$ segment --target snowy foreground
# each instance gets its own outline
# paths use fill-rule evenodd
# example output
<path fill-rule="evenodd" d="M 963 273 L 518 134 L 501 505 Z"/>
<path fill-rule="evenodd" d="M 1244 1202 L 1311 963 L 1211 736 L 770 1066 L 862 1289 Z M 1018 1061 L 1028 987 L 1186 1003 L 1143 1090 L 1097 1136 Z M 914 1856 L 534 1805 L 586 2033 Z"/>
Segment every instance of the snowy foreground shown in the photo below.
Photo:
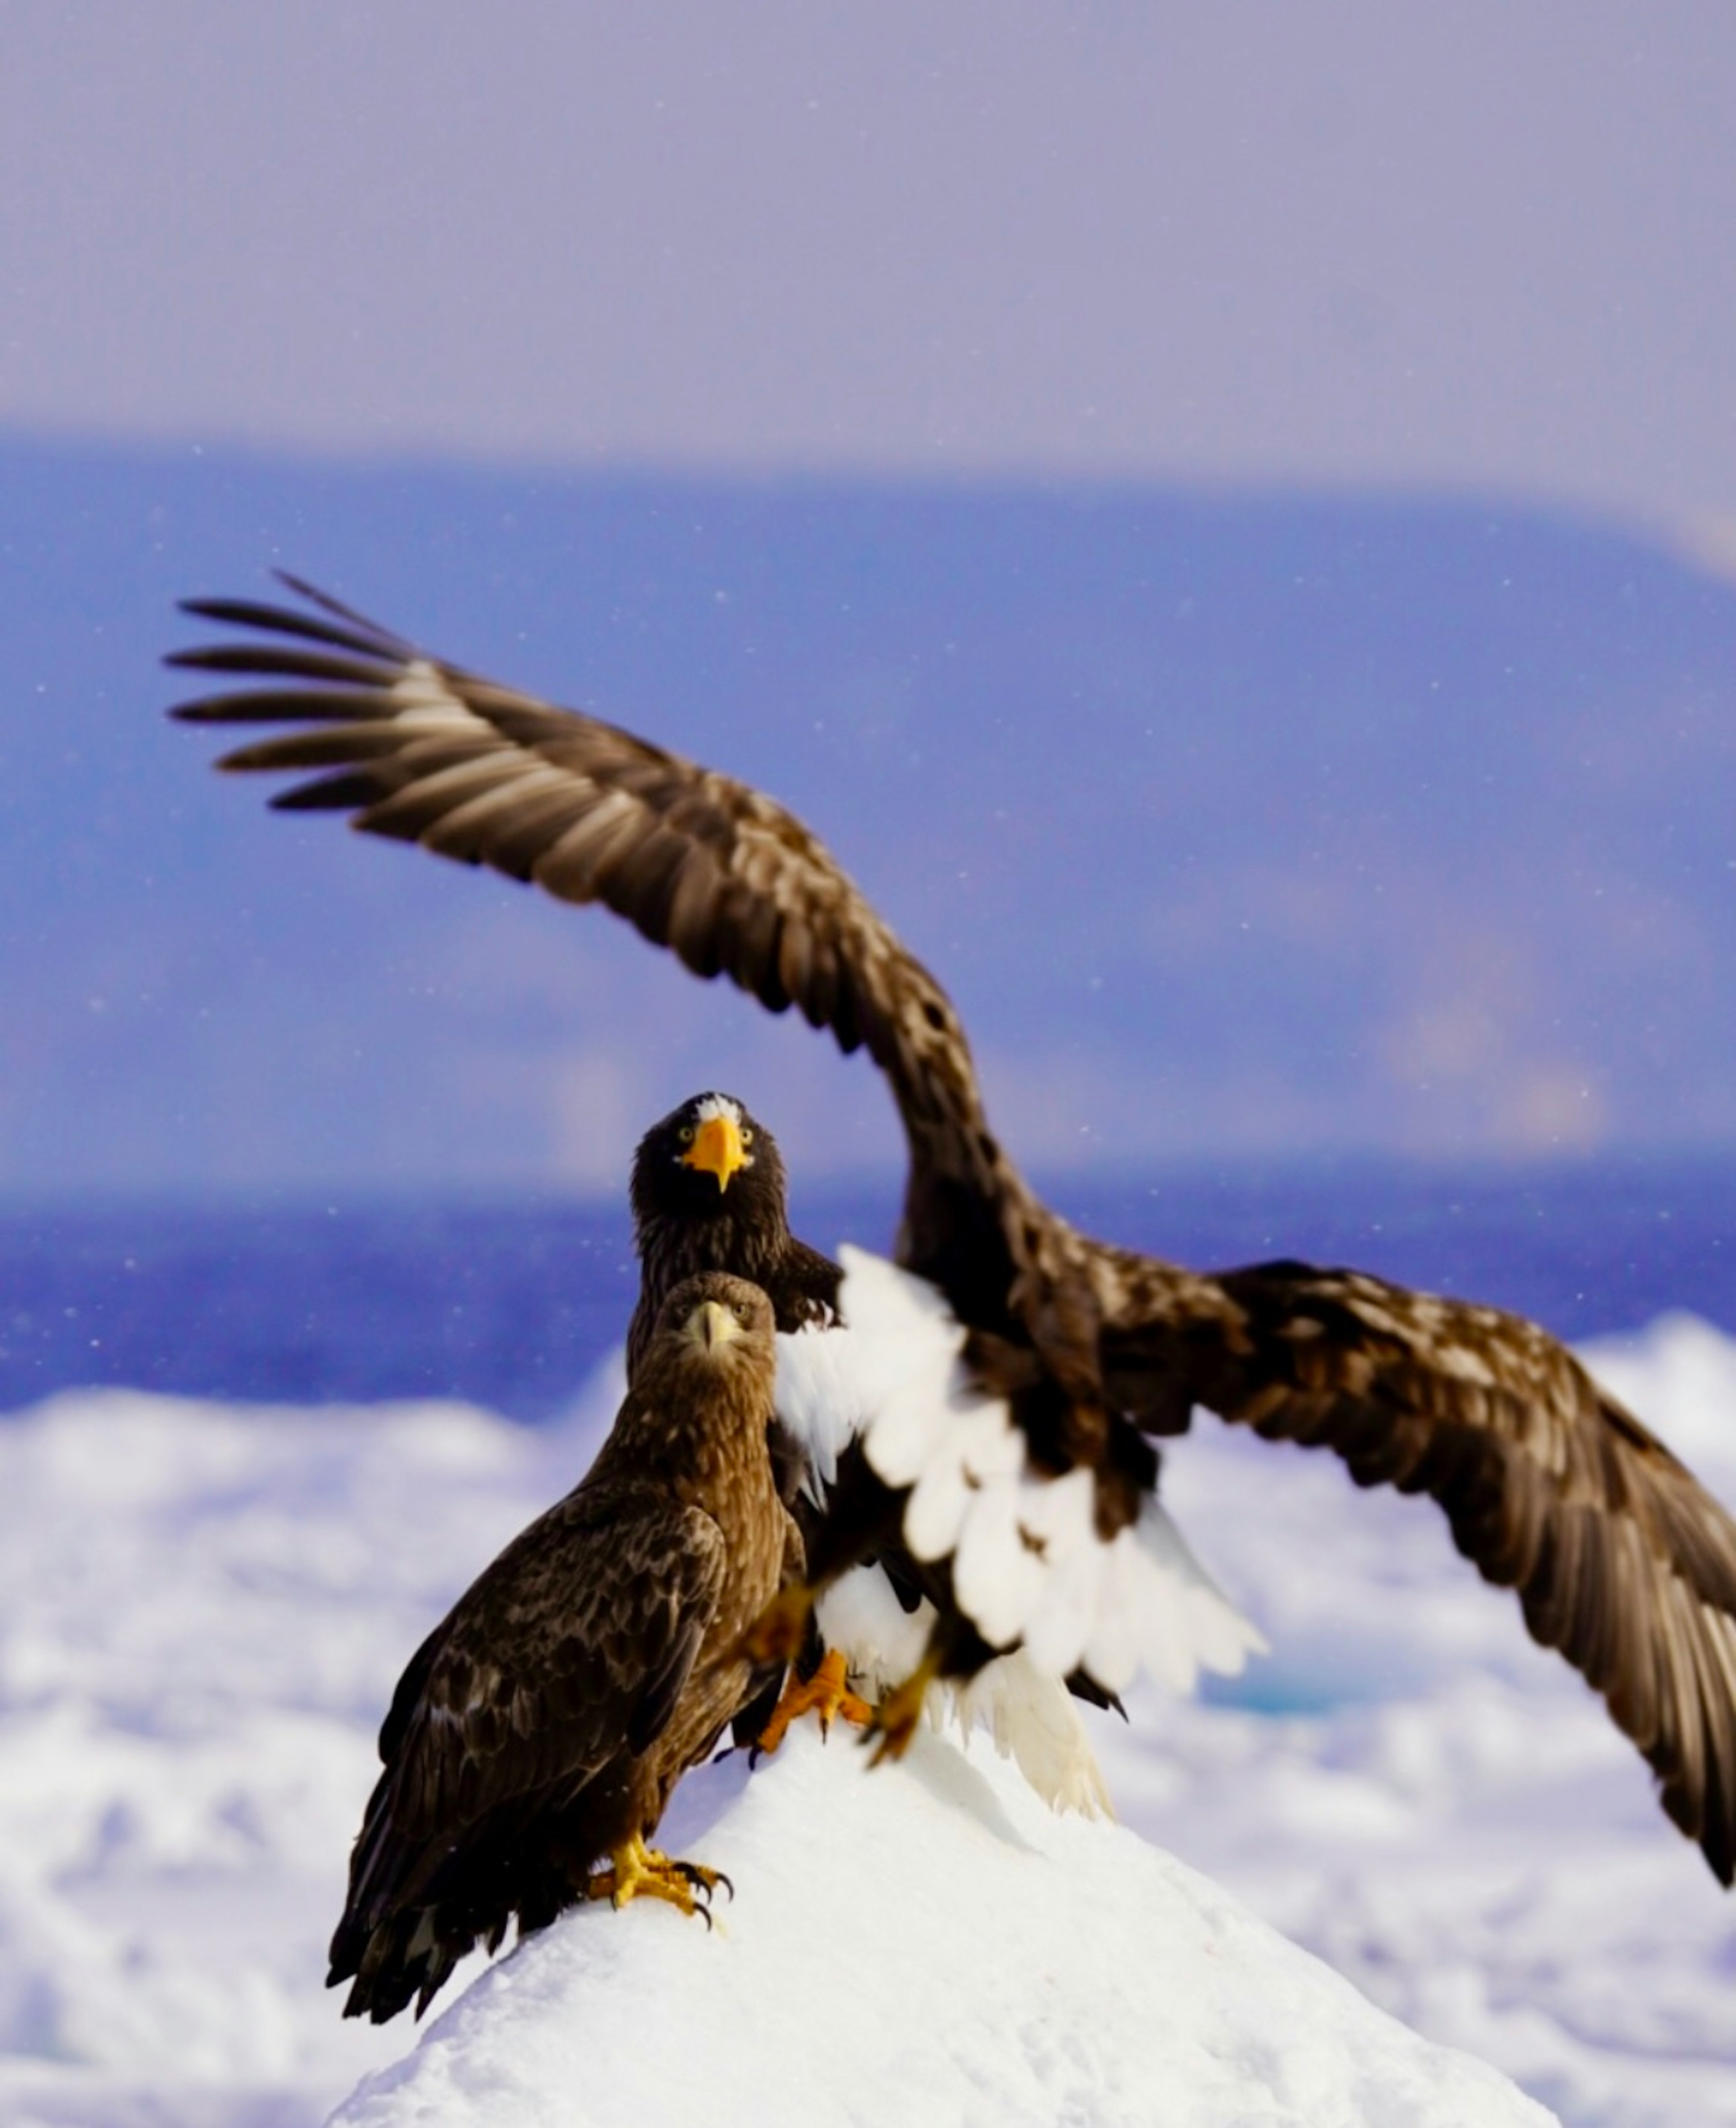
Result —
<path fill-rule="evenodd" d="M 1253 2121 L 1334 2128 L 1547 2128 L 1551 2117 L 1484 2064 L 1418 2039 L 1211 1883 L 1121 1827 L 1055 1817 L 988 1748 L 975 1764 L 934 1736 L 919 1736 L 905 1766 L 880 1773 L 808 1733 L 790 1740 L 787 1760 L 749 1780 L 708 1768 L 671 1837 L 730 1874 L 742 1897 L 721 1910 L 714 1939 L 670 1912 L 575 1916 L 483 1979 L 404 2064 L 370 2080 L 338 2115 L 333 2128 L 572 2128 L 703 2118 L 713 2111 L 780 2128 L 925 2122 L 1041 2128 L 1065 2121 L 1105 2128 L 1215 2128 Z M 704 1822 L 718 1790 L 730 1793 L 720 1817 Z"/>
<path fill-rule="evenodd" d="M 116 1394 L 65 1397 L 0 1427 L 0 2121 L 111 2128 L 312 2128 L 370 2070 L 345 2121 L 663 2119 L 733 2094 L 772 2126 L 785 2094 L 810 2119 L 1501 2122 L 1541 2118 L 1466 2065 L 1419 2046 L 1254 1925 L 1200 1870 L 1421 2033 L 1498 2064 L 1570 2124 L 1736 2124 L 1736 1908 L 1654 1807 L 1645 1769 L 1568 1670 L 1527 1642 L 1515 1606 L 1463 1567 L 1426 1504 L 1354 1494 L 1329 1461 L 1202 1429 L 1169 1457 L 1166 1494 L 1200 1553 L 1274 1644 L 1230 1704 L 1135 1701 L 1127 1727 L 1106 1717 L 1093 1730 L 1123 1822 L 1186 1866 L 1110 1827 L 1051 1822 L 1007 1782 L 982 1739 L 970 1764 L 935 1738 L 905 1771 L 866 1778 L 842 1737 L 823 1751 L 809 1739 L 746 1786 L 734 1765 L 693 1777 L 677 1801 L 681 1839 L 738 1877 L 719 1940 L 662 1910 L 582 1913 L 502 1963 L 468 1996 L 467 1967 L 440 1999 L 426 2032 L 343 2024 L 319 1983 L 387 1692 L 427 1624 L 502 1541 L 581 1469 L 616 1394 L 600 1382 L 563 1430 L 534 1435 L 462 1407 L 266 1414 Z M 1736 1498 L 1736 1345 L 1683 1319 L 1591 1361 L 1727 1499 Z M 720 2054 L 705 2092 L 650 2100 L 633 2078 L 680 2078 L 684 2021 Z M 592 2104 L 554 2106 L 537 2078 L 583 2059 Z M 1070 1990 L 1089 1993 L 1093 2018 L 1056 2012 Z M 510 2055 L 525 2096 L 501 2097 Z"/>

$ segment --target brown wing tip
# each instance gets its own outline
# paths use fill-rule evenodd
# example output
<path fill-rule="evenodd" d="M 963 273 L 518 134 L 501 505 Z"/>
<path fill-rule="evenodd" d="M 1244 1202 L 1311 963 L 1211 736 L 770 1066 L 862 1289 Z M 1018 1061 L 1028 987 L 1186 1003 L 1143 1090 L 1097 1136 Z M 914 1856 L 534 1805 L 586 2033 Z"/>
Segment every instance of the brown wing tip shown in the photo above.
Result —
<path fill-rule="evenodd" d="M 1697 1794 L 1680 1780 L 1660 1779 L 1660 1800 L 1666 1813 L 1680 1831 L 1699 1846 L 1721 1886 L 1727 1889 L 1736 1887 L 1736 1788 L 1727 1795 L 1710 1784 L 1705 1793 Z M 1736 1781 L 1736 1769 L 1732 1769 L 1731 1778 Z"/>
<path fill-rule="evenodd" d="M 417 655 L 413 644 L 297 577 L 277 570 L 277 578 L 291 593 L 316 610 L 311 613 L 256 599 L 200 596 L 178 601 L 177 610 L 196 620 L 324 644 L 366 656 L 398 661 Z M 197 663 L 199 653 L 171 653 L 164 662 L 172 666 Z"/>

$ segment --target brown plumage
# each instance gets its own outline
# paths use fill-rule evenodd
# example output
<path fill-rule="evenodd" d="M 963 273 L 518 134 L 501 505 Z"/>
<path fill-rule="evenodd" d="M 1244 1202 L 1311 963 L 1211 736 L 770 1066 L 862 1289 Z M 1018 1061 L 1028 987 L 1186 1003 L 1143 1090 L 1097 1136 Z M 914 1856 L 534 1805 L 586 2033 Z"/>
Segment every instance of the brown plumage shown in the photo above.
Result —
<path fill-rule="evenodd" d="M 691 1097 L 647 1130 L 634 1152 L 629 1190 L 642 1282 L 626 1344 L 630 1380 L 655 1313 L 674 1282 L 701 1270 L 720 1270 L 751 1279 L 769 1294 L 780 1332 L 840 1325 L 842 1266 L 798 1237 L 789 1226 L 785 1166 L 771 1131 L 734 1097 L 713 1090 Z M 853 1541 L 839 1545 L 840 1524 L 826 1519 L 818 1504 L 828 1488 L 810 1478 L 809 1444 L 780 1425 L 773 1430 L 773 1453 L 787 1499 L 820 1560 L 857 1551 Z M 894 1531 L 882 1530 L 875 1556 L 903 1610 L 913 1613 L 923 1597 L 946 1603 L 946 1579 L 913 1559 Z M 1076 1671 L 1065 1680 L 1074 1696 L 1097 1705 L 1120 1707 L 1117 1697 Z M 770 1706 L 747 1710 L 738 1727 L 738 1741 L 753 1741 L 770 1711 Z M 820 1657 L 821 1641 L 812 1637 L 799 1665 L 805 1674 Z"/>
<path fill-rule="evenodd" d="M 611 908 L 703 976 L 723 973 L 775 1011 L 793 1004 L 847 1051 L 866 1045 L 888 1077 L 911 1151 L 899 1261 L 938 1286 L 971 1335 L 969 1353 L 981 1382 L 1007 1397 L 1038 1469 L 1092 1470 L 1103 1537 L 1132 1522 L 1158 1472 L 1149 1437 L 1183 1432 L 1196 1400 L 1264 1433 L 1335 1450 L 1360 1480 L 1430 1492 L 1447 1511 L 1458 1545 L 1490 1580 L 1517 1589 L 1529 1627 L 1587 1675 L 1658 1774 L 1665 1807 L 1727 1884 L 1736 1872 L 1736 1525 L 1672 1455 L 1537 1327 L 1494 1310 L 1416 1295 L 1359 1274 L 1280 1262 L 1208 1278 L 1079 1236 L 1034 1196 L 989 1129 L 964 1033 L 948 1000 L 804 825 L 765 796 L 586 715 L 557 709 L 446 665 L 293 582 L 313 610 L 199 601 L 188 610 L 267 637 L 182 654 L 177 663 L 273 682 L 198 701 L 176 713 L 196 721 L 297 726 L 226 757 L 229 768 L 320 772 L 273 803 L 349 811 L 356 825 Z M 860 1470 L 835 1495 L 826 1574 L 895 1527 L 901 1503 Z M 982 1660 L 981 1645 L 955 1606 L 939 1660 L 956 1670 Z"/>
<path fill-rule="evenodd" d="M 635 1378 L 666 1296 L 680 1281 L 703 1271 L 719 1271 L 752 1280 L 768 1294 L 779 1332 L 837 1322 L 841 1266 L 793 1236 L 788 1223 L 785 1166 L 773 1136 L 733 1098 L 710 1091 L 691 1098 L 647 1130 L 635 1151 L 628 1190 L 642 1281 L 625 1341 L 628 1381 Z M 780 1493 L 806 1538 L 813 1533 L 816 1510 L 800 1489 L 809 1470 L 804 1446 L 774 1418 L 769 1443 Z M 761 1736 L 778 1702 L 782 1678 L 773 1674 L 761 1697 L 741 1711 L 732 1728 L 736 1744 L 752 1748 Z M 798 1660 L 804 1676 L 817 1665 L 823 1652 L 816 1634 L 809 1634 Z M 733 1142 L 706 1148 L 725 1110 L 733 1112 L 728 1129 Z"/>
<path fill-rule="evenodd" d="M 476 1942 L 496 1950 L 515 1916 L 522 1936 L 542 1926 L 586 1893 L 592 1866 L 653 1831 L 676 1783 L 763 1682 L 737 1653 L 742 1632 L 800 1562 L 799 1538 L 776 1493 L 766 1441 L 776 1363 L 770 1303 L 747 1282 L 714 1275 L 685 1281 L 666 1298 L 633 1386 L 591 1469 L 576 1489 L 521 1533 L 473 1584 L 415 1655 L 398 1685 L 379 1740 L 383 1766 L 353 1853 L 347 1905 L 331 1944 L 330 1984 L 353 1980 L 344 2012 L 384 2021 L 415 1997 L 417 2014 Z"/>

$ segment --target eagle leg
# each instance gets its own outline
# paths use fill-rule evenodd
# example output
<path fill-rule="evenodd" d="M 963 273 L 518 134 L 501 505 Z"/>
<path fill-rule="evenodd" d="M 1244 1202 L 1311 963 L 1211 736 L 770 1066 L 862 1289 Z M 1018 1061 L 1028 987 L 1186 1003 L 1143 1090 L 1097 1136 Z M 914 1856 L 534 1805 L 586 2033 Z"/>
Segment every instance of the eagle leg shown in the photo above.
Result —
<path fill-rule="evenodd" d="M 941 1657 L 931 1649 L 908 1677 L 880 1703 L 874 1713 L 870 1731 L 876 1738 L 871 1763 L 877 1765 L 887 1759 L 898 1760 L 903 1756 L 921 1720 L 930 1687 L 942 1674 Z"/>
<path fill-rule="evenodd" d="M 709 1930 L 713 1923 L 708 1909 L 714 1888 L 720 1883 L 733 1898 L 733 1885 L 724 1874 L 701 1864 L 672 1859 L 660 1850 L 649 1849 L 637 1833 L 626 1842 L 611 1850 L 611 1866 L 590 1877 L 584 1894 L 588 1900 L 608 1899 L 617 1910 L 642 1896 L 667 1902 L 687 1916 L 699 1915 Z"/>
<path fill-rule="evenodd" d="M 776 1751 L 792 1722 L 811 1712 L 817 1712 L 823 1736 L 828 1733 L 832 1719 L 838 1714 L 851 1723 L 866 1727 L 874 1720 L 875 1710 L 847 1687 L 845 1657 L 838 1649 L 828 1650 L 812 1676 L 804 1680 L 791 1669 L 777 1705 L 753 1747 L 754 1756 Z"/>
<path fill-rule="evenodd" d="M 799 1652 L 817 1598 L 817 1590 L 799 1581 L 780 1590 L 746 1632 L 732 1655 L 758 1668 L 792 1662 Z"/>

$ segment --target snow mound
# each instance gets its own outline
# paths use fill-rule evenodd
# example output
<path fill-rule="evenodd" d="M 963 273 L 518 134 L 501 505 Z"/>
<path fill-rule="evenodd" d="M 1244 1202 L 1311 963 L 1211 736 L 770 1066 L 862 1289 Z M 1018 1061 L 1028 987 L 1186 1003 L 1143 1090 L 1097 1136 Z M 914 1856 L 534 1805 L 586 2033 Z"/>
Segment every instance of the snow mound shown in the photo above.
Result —
<path fill-rule="evenodd" d="M 1222 2128 L 1227 2123 L 1314 2128 L 1544 2128 L 1553 2117 L 1483 2064 L 1415 2036 L 1194 1872 L 1115 1826 L 1055 1817 L 998 1759 L 919 1733 L 904 1765 L 871 1770 L 861 1750 L 798 1730 L 774 1761 L 746 1780 L 733 1762 L 690 1776 L 666 1830 L 670 1849 L 724 1869 L 738 1887 L 712 1933 L 662 1907 L 575 1912 L 484 1974 L 401 2064 L 369 2078 L 333 2117 L 332 2128 L 591 2128 L 751 2113 L 761 2128 L 818 2128 L 904 2121 Z"/>

